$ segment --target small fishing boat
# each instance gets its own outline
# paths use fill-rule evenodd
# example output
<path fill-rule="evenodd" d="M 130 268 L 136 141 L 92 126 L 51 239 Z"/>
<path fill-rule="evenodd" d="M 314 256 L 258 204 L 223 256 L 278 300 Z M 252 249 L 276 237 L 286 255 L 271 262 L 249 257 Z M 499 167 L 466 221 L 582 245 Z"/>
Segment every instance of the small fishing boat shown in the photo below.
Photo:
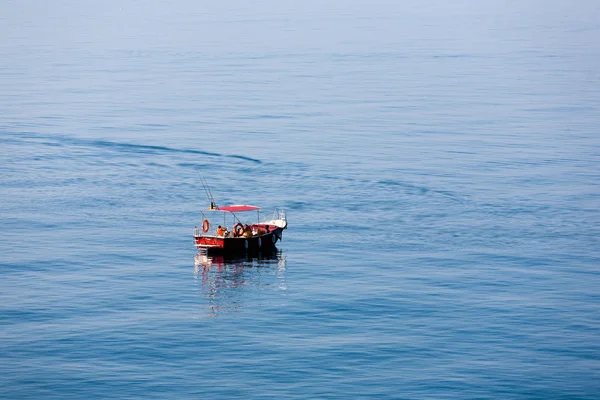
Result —
<path fill-rule="evenodd" d="M 274 209 L 272 219 L 260 221 L 260 207 L 249 205 L 232 205 L 220 207 L 211 202 L 211 207 L 207 210 L 201 210 L 203 218 L 201 228 L 194 227 L 194 238 L 196 247 L 201 251 L 222 254 L 264 251 L 270 251 L 276 243 L 282 239 L 282 233 L 287 227 L 287 221 L 285 210 Z M 241 219 L 239 214 L 257 211 L 257 218 L 255 223 L 244 222 L 246 218 Z"/>
<path fill-rule="evenodd" d="M 219 207 L 212 203 L 208 210 L 201 210 L 203 218 L 201 228 L 195 227 L 194 232 L 195 245 L 201 251 L 216 253 L 241 253 L 245 252 L 270 251 L 276 243 L 282 239 L 282 233 L 287 227 L 287 219 L 284 210 L 275 209 L 272 218 L 264 221 L 260 221 L 260 207 L 249 205 L 232 205 Z M 246 218 L 241 219 L 238 214 L 257 211 L 257 221 L 253 223 L 244 222 Z"/>

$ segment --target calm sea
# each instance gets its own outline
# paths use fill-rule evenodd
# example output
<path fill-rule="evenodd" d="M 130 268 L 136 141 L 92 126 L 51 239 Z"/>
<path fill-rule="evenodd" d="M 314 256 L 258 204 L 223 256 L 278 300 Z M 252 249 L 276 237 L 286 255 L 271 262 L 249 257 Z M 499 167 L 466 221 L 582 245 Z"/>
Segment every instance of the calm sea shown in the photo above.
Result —
<path fill-rule="evenodd" d="M 3 1 L 0 5 L 0 399 L 336 399 L 599 399 L 600 393 L 600 4 L 595 1 L 349 1 L 250 1 Z M 290 225 L 276 253 L 231 260 L 197 260 L 191 233 L 208 204 L 199 175 L 204 175 L 218 204 L 257 204 L 267 216 L 276 207 L 286 209 Z"/>

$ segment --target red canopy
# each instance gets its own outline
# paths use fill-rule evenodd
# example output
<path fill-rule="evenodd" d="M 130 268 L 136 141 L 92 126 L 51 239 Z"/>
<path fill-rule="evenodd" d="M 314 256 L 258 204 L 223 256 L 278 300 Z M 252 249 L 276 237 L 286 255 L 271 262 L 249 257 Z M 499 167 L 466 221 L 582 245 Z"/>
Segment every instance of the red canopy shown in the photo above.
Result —
<path fill-rule="evenodd" d="M 219 212 L 220 211 L 237 212 L 249 211 L 258 210 L 260 209 L 260 207 L 248 205 L 232 205 L 228 206 L 218 207 Z"/>

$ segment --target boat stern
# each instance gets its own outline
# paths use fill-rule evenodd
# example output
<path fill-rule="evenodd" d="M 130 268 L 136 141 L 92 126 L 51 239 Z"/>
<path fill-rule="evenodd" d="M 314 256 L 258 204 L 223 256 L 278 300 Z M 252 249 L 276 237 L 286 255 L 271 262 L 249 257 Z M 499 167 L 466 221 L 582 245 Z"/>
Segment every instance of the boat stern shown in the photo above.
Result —
<path fill-rule="evenodd" d="M 200 233 L 198 228 L 194 228 L 193 234 L 194 236 L 194 240 L 195 244 L 198 249 L 220 249 L 224 248 L 224 239 L 220 237 L 212 236 L 205 236 Z"/>

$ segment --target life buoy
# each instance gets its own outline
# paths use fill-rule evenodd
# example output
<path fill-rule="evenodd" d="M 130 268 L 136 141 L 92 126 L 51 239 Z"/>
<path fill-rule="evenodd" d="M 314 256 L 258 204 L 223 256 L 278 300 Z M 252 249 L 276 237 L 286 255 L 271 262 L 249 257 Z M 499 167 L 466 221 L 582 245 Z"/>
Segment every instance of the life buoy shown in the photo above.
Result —
<path fill-rule="evenodd" d="M 236 236 L 241 236 L 243 232 L 243 225 L 241 223 L 237 223 L 234 227 L 234 232 Z"/>
<path fill-rule="evenodd" d="M 202 225 L 202 229 L 203 233 L 207 233 L 209 231 L 210 227 L 210 222 L 206 219 L 204 219 Z"/>

